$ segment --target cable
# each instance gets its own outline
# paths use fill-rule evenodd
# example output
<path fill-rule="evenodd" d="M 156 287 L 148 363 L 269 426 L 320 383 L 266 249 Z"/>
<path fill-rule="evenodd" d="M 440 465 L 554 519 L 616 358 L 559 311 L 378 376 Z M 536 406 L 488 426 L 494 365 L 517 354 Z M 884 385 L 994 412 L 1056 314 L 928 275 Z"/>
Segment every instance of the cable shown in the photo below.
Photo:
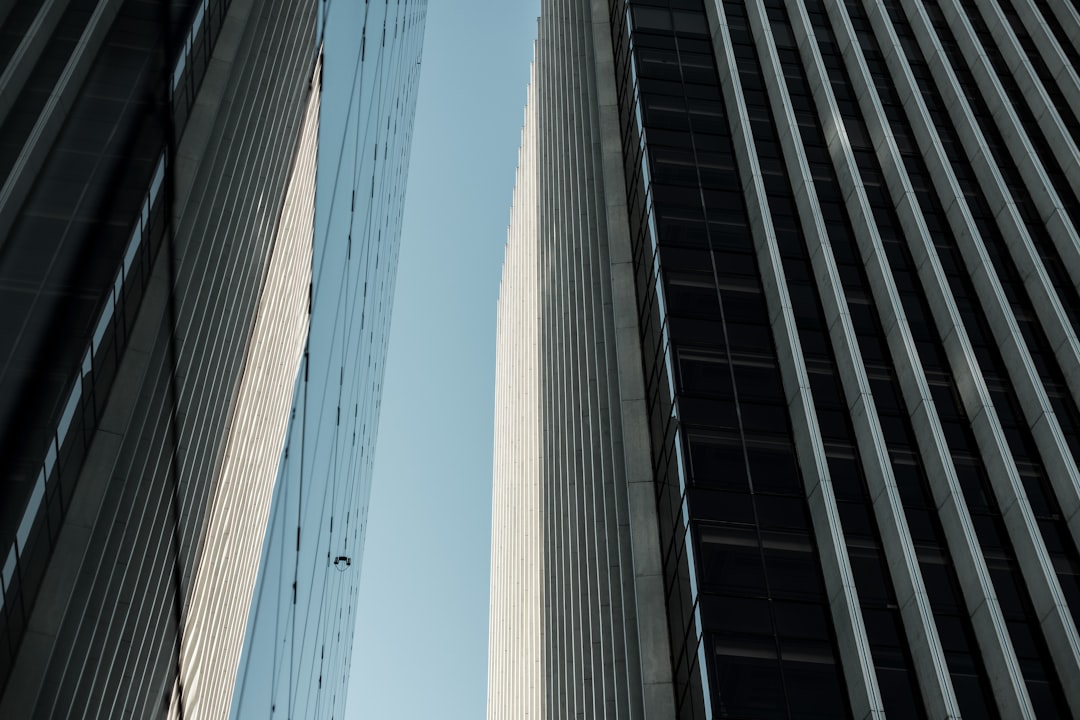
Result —
<path fill-rule="evenodd" d="M 285 619 L 277 612 L 274 625 L 287 636 L 275 648 L 270 688 L 274 703 L 286 703 L 288 717 L 340 717 L 345 699 L 363 544 L 383 379 L 403 210 L 403 202 L 419 75 L 423 20 L 427 4 L 408 0 L 368 2 L 364 5 L 359 47 L 353 49 L 353 72 L 340 149 L 330 178 L 329 221 L 314 232 L 308 337 L 304 346 L 304 378 L 298 378 L 295 428 L 290 430 L 289 455 L 280 477 L 282 497 L 291 503 L 293 486 L 299 492 L 291 587 L 286 587 L 287 572 L 282 561 L 278 599 L 288 604 Z M 324 37 L 330 15 L 339 4 L 324 0 L 320 37 Z M 347 558 L 351 573 L 331 568 L 333 557 Z M 341 202 L 349 204 L 347 233 L 337 220 L 344 211 Z M 320 128 L 320 148 L 326 139 Z"/>

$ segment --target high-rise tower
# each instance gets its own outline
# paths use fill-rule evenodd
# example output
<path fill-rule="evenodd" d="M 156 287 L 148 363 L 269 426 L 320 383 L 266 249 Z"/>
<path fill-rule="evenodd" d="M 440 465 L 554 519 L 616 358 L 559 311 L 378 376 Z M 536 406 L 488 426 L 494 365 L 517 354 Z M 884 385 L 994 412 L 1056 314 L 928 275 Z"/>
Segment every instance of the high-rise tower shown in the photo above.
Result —
<path fill-rule="evenodd" d="M 535 142 L 526 198 L 515 197 L 514 215 L 537 213 L 527 233 L 511 231 L 500 308 L 499 390 L 530 382 L 541 400 L 533 405 L 517 397 L 497 409 L 490 718 L 510 717 L 503 698 L 529 698 L 531 713 L 548 717 L 747 718 L 1067 717 L 1080 715 L 1080 471 L 1080 296 L 1080 15 L 1067 0 L 612 0 L 606 3 L 543 2 L 524 145 Z M 515 574 L 533 553 L 539 558 L 543 603 L 534 658 L 544 666 L 530 694 L 497 640 L 526 632 L 512 623 L 533 600 Z M 514 428 L 534 426 L 540 449 L 534 460 Z M 525 363 L 512 355 L 532 341 L 538 350 Z M 535 467 L 526 481 L 507 468 Z M 533 288 L 520 300 L 505 288 Z"/>
<path fill-rule="evenodd" d="M 315 3 L 228 1 L 104 2 L 10 3 L 2 28 L 9 54 L 3 73 L 5 177 L 0 197 L 5 334 L 0 420 L 4 457 L 4 688 L 0 712 L 4 717 L 145 717 L 188 708 L 214 717 L 226 712 L 267 512 L 307 325 L 320 78 Z"/>
<path fill-rule="evenodd" d="M 0 717 L 225 717 L 230 711 L 278 473 L 289 428 L 295 388 L 308 354 L 328 357 L 334 330 L 308 335 L 346 301 L 369 319 L 365 363 L 384 349 L 409 133 L 412 109 L 397 86 L 415 88 L 424 2 L 387 3 L 378 44 L 407 33 L 414 54 L 380 61 L 388 70 L 382 93 L 366 95 L 363 112 L 384 122 L 384 164 L 397 172 L 370 177 L 372 236 L 315 238 L 316 163 L 319 146 L 325 3 L 245 0 L 0 0 L 0 464 L 0 561 L 4 600 L 0 616 Z M 328 282 L 319 314 L 318 266 L 337 251 L 382 259 L 382 272 L 371 272 L 371 298 Z M 377 370 L 345 365 L 364 398 L 377 409 Z M 370 448 L 378 413 L 365 406 L 365 430 L 349 426 L 360 447 Z M 334 658 L 335 689 L 348 662 L 347 647 Z M 360 35 L 349 41 L 357 56 L 363 53 Z M 360 536 L 348 549 L 359 561 Z"/>

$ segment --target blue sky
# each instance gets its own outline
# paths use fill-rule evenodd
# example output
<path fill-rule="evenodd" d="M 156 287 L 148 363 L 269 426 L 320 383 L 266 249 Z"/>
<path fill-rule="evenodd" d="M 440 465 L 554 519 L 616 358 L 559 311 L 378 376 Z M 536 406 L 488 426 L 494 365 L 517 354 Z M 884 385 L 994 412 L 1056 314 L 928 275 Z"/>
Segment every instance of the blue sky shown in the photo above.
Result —
<path fill-rule="evenodd" d="M 496 303 L 539 0 L 433 0 L 429 6 L 397 283 L 359 600 L 347 714 L 348 718 L 471 720 L 485 716 L 495 324 Z"/>

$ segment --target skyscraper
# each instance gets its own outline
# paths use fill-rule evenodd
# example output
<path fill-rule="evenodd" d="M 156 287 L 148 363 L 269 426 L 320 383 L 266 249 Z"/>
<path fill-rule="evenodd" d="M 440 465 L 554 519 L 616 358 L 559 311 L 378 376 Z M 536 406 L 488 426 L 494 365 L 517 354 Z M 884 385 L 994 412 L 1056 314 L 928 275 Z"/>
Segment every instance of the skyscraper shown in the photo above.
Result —
<path fill-rule="evenodd" d="M 1077 341 L 1080 197 L 1080 17 L 1071 1 L 937 0 L 555 0 L 543 3 L 499 313 L 489 717 L 776 718 L 1067 717 L 1080 715 L 1080 513 L 1080 345 Z"/>
<path fill-rule="evenodd" d="M 0 2 L 0 495 L 0 548 L 4 600 L 0 620 L 0 717 L 224 717 L 230 710 L 272 503 L 291 418 L 297 377 L 306 378 L 309 355 L 330 356 L 331 334 L 308 335 L 345 301 L 368 317 L 365 363 L 345 364 L 366 403 L 365 430 L 348 425 L 365 449 L 373 442 L 379 383 L 370 364 L 384 346 L 403 184 L 398 176 L 407 162 L 407 133 L 412 109 L 392 83 L 415 83 L 417 54 L 385 61 L 395 72 L 362 110 L 386 123 L 383 163 L 395 172 L 370 178 L 370 226 L 387 235 L 315 239 L 316 160 L 319 145 L 325 3 L 276 0 L 104 0 L 84 2 Z M 335 282 L 319 287 L 319 264 L 338 251 L 382 259 L 383 271 L 369 272 L 371 299 Z M 396 34 L 422 37 L 424 2 L 387 3 L 375 58 Z M 348 662 L 348 644 L 335 658 L 335 689 Z M 364 43 L 358 34 L 350 45 L 360 57 Z M 362 536 L 348 548 L 358 560 Z M 310 459 L 309 469 L 323 471 L 322 460 Z"/>

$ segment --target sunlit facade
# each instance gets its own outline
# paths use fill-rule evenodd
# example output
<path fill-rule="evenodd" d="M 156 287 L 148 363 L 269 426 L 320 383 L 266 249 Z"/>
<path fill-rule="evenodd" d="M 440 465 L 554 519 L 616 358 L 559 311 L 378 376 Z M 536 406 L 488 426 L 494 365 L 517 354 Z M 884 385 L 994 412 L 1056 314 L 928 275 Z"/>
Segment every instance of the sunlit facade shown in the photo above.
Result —
<path fill-rule="evenodd" d="M 539 426 L 540 458 L 535 476 L 544 590 L 542 706 L 545 717 L 748 718 L 1060 718 L 1080 716 L 1080 471 L 1080 296 L 1080 17 L 1072 2 L 936 0 L 611 0 L 607 3 L 542 2 L 530 111 L 536 118 L 535 193 L 539 326 L 520 328 L 536 341 L 541 404 L 517 411 Z M 508 717 L 494 701 L 511 687 L 492 644 L 488 719 Z M 493 566 L 493 638 L 497 595 L 513 592 Z M 495 498 L 514 477 L 495 464 Z M 493 559 L 507 540 L 493 532 Z"/>
<path fill-rule="evenodd" d="M 226 717 L 230 712 L 280 466 L 298 377 L 302 376 L 312 315 L 313 269 L 326 251 L 316 238 L 315 211 L 323 68 L 320 40 L 324 27 L 317 2 L 229 0 L 104 1 L 92 3 L 0 3 L 0 406 L 0 563 L 4 601 L 0 614 L 0 718 Z M 402 196 L 401 183 L 385 192 Z"/>
<path fill-rule="evenodd" d="M 499 295 L 496 362 L 494 482 L 492 501 L 492 538 L 489 636 L 488 717 L 538 720 L 544 717 L 543 552 L 543 529 L 540 488 L 541 456 L 539 424 L 540 392 L 538 332 L 540 316 L 536 185 L 537 164 L 536 103 L 533 91 L 535 79 L 531 77 Z"/>

